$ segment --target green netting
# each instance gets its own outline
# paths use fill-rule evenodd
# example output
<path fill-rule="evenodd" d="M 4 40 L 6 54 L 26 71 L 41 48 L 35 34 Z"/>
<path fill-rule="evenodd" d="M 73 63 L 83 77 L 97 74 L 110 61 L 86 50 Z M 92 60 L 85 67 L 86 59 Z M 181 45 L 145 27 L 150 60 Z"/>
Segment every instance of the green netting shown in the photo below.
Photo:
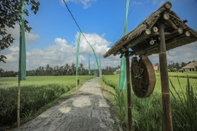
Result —
<path fill-rule="evenodd" d="M 78 38 L 77 46 L 76 59 L 76 77 L 78 74 L 78 58 L 80 45 L 81 32 L 80 31 Z"/>
<path fill-rule="evenodd" d="M 95 51 L 91 45 L 89 44 L 94 54 L 96 62 L 99 72 L 101 72 L 101 69 L 99 65 L 97 56 L 96 55 Z"/>
<path fill-rule="evenodd" d="M 126 88 L 126 59 L 124 55 L 121 59 L 121 66 L 120 71 L 119 84 L 118 89 L 121 90 L 125 90 Z"/>
<path fill-rule="evenodd" d="M 79 53 L 80 43 L 81 33 L 83 32 L 80 32 L 78 39 L 77 46 L 76 59 L 76 77 L 78 74 L 78 59 Z M 101 72 L 101 69 L 98 62 L 98 59 L 95 52 L 94 48 L 89 44 L 89 45 L 91 48 L 94 54 L 97 65 L 99 72 Z M 89 63 L 89 75 L 90 73 L 90 61 Z M 98 75 L 97 74 L 97 76 L 98 76 Z"/>
<path fill-rule="evenodd" d="M 126 85 L 127 81 L 126 80 L 126 74 L 127 76 L 126 72 L 127 74 L 126 69 L 126 59 L 124 55 L 123 55 L 121 59 L 121 63 L 120 66 L 121 64 L 120 68 L 121 66 L 120 70 L 119 83 L 118 89 L 121 90 L 125 90 L 126 89 Z M 126 16 L 124 26 L 124 35 L 128 34 L 127 33 L 128 23 L 128 13 L 130 0 L 127 0 L 126 5 Z"/>
<path fill-rule="evenodd" d="M 18 78 L 19 82 L 21 80 L 25 80 L 26 78 L 26 53 L 25 38 L 24 23 L 24 14 L 25 4 L 25 0 L 22 0 L 22 4 L 21 2 L 22 6 L 21 10 L 22 14 L 21 12 L 20 28 L 20 39 L 19 54 L 19 65 Z"/>
<path fill-rule="evenodd" d="M 95 63 L 94 66 L 94 76 L 97 77 L 98 77 L 98 72 L 95 68 Z"/>
<path fill-rule="evenodd" d="M 90 69 L 90 53 L 89 56 L 89 61 L 88 70 L 88 74 L 91 74 Z"/>

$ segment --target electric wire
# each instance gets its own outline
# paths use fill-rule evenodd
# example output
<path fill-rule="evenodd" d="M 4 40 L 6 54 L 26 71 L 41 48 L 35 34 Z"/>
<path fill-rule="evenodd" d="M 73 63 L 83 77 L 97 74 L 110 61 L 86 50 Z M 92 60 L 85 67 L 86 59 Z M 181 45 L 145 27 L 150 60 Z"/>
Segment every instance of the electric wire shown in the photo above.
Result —
<path fill-rule="evenodd" d="M 79 25 L 76 20 L 68 6 L 66 2 L 64 1 L 66 0 L 63 0 L 66 6 L 66 7 L 74 21 L 77 26 L 79 30 L 82 34 L 84 38 L 89 45 L 92 49 L 93 51 L 94 49 L 93 48 L 85 36 Z"/>
<path fill-rule="evenodd" d="M 88 44 L 91 48 L 94 54 L 97 64 L 99 71 L 100 69 L 98 63 L 98 58 L 97 57 L 94 49 L 87 39 L 83 32 L 82 31 L 76 20 L 68 6 L 66 2 L 65 1 L 65 0 L 62 1 L 65 3 L 66 7 L 74 21 L 81 33 L 84 38 Z"/>
<path fill-rule="evenodd" d="M 123 23 L 116 34 L 113 40 L 113 42 L 123 27 L 126 19 L 125 19 Z M 134 4 L 131 9 L 128 15 L 129 17 L 134 8 L 136 4 Z M 135 1 L 138 2 L 138 1 L 139 0 Z"/>

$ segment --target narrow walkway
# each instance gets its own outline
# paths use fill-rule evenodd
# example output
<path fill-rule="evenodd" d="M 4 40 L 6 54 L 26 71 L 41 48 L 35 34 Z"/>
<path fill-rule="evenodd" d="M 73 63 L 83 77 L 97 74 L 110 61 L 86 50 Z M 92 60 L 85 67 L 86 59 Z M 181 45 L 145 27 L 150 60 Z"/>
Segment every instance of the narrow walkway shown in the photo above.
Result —
<path fill-rule="evenodd" d="M 114 131 L 114 121 L 112 117 L 111 116 L 108 104 L 106 103 L 105 99 L 102 94 L 99 82 L 98 83 L 99 78 L 93 78 L 85 83 L 82 87 L 71 96 L 68 99 L 59 101 L 59 104 L 56 105 L 50 108 L 34 119 L 28 122 L 15 130 L 16 131 Z"/>

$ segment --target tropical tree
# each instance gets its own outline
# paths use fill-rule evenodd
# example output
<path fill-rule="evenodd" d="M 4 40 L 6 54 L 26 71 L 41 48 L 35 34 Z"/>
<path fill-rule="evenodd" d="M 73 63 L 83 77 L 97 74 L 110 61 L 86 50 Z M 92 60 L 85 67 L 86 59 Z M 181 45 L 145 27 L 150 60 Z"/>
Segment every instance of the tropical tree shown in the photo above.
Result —
<path fill-rule="evenodd" d="M 181 67 L 183 67 L 187 65 L 187 63 L 183 62 L 181 62 Z"/>
<path fill-rule="evenodd" d="M 64 65 L 65 71 L 65 75 L 69 75 L 70 66 L 66 63 L 65 67 Z"/>
<path fill-rule="evenodd" d="M 71 67 L 72 75 L 75 75 L 76 67 L 75 69 L 75 64 L 73 63 L 72 62 Z"/>
<path fill-rule="evenodd" d="M 59 75 L 63 75 L 64 71 L 64 66 L 60 66 L 59 71 Z"/>
<path fill-rule="evenodd" d="M 21 0 L 1 0 L 0 3 L 1 7 L 0 5 L 0 52 L 6 48 L 7 48 L 13 43 L 14 39 L 11 34 L 8 34 L 6 28 L 14 28 L 15 24 L 19 23 L 20 21 L 21 7 L 22 9 Z M 36 14 L 39 8 L 40 3 L 35 1 L 36 0 L 25 0 L 27 5 L 29 5 L 30 6 L 32 11 Z M 29 32 L 30 32 L 31 28 L 28 24 L 28 22 L 29 21 L 25 20 L 25 30 Z M 7 59 L 4 55 L 0 55 L 0 62 L 4 62 L 5 64 L 5 59 Z M 25 13 L 27 17 L 29 14 L 28 10 L 26 8 L 24 12 Z"/>
<path fill-rule="evenodd" d="M 46 73 L 44 74 L 49 75 L 50 75 L 50 67 L 48 63 L 45 68 L 46 70 L 45 69 Z"/>
<path fill-rule="evenodd" d="M 54 70 L 53 74 L 54 73 L 53 75 L 58 76 L 59 74 L 59 66 L 55 66 L 53 70 Z"/>
<path fill-rule="evenodd" d="M 0 76 L 1 78 L 2 74 L 4 71 L 1 67 L 0 69 Z"/>
<path fill-rule="evenodd" d="M 81 62 L 79 66 L 80 74 L 81 75 L 82 75 L 84 70 L 84 67 L 82 63 Z"/>

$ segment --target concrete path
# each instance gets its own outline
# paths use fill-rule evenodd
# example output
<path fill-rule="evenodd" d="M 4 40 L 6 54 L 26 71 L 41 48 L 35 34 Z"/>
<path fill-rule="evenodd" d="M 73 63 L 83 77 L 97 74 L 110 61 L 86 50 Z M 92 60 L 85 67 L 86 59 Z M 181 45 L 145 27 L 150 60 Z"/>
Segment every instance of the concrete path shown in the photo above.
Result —
<path fill-rule="evenodd" d="M 111 115 L 109 108 L 109 106 L 106 101 L 102 94 L 101 87 L 98 81 L 100 79 L 98 78 L 93 78 L 85 83 L 82 87 L 67 99 L 66 100 L 62 100 L 56 105 L 50 108 L 34 119 L 28 122 L 15 130 L 16 131 L 115 131 L 115 122 Z"/>

